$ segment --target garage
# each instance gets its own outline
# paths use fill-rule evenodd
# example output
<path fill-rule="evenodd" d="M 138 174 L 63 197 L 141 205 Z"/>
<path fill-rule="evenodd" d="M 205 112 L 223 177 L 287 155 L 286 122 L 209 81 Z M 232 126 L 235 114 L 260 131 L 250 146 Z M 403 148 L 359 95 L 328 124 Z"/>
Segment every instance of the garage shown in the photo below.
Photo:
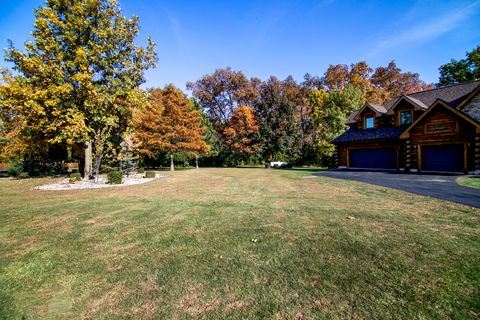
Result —
<path fill-rule="evenodd" d="M 464 145 L 439 145 L 437 146 L 422 146 L 421 152 L 422 160 L 422 171 L 445 172 L 464 172 Z"/>
<path fill-rule="evenodd" d="M 397 169 L 397 153 L 395 148 L 376 148 L 374 149 L 351 149 L 349 154 L 350 164 L 351 168 L 382 169 Z"/>

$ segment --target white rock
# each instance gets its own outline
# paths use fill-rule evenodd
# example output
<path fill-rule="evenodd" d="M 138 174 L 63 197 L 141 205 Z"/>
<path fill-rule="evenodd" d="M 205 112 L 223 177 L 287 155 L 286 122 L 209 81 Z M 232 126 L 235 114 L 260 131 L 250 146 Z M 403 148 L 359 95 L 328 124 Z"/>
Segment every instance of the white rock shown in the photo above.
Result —
<path fill-rule="evenodd" d="M 145 178 L 143 174 L 132 174 L 128 177 L 124 176 L 122 184 L 106 184 L 106 176 L 103 175 L 99 177 L 98 183 L 96 183 L 92 180 L 86 181 L 82 180 L 73 184 L 69 183 L 69 179 L 67 178 L 57 182 L 40 186 L 35 187 L 34 189 L 39 190 L 70 190 L 91 189 L 108 188 L 117 187 L 121 187 L 146 183 L 156 179 L 166 177 L 165 175 L 156 175 L 155 178 Z"/>

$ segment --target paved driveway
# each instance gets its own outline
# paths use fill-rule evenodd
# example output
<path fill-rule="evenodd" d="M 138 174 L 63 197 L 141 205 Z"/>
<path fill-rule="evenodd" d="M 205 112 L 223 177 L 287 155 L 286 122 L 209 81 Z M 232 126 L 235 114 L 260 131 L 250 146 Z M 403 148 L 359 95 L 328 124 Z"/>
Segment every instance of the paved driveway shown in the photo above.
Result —
<path fill-rule="evenodd" d="M 372 172 L 366 171 L 344 170 L 340 169 L 338 170 L 331 170 L 313 174 L 313 175 L 342 179 L 353 180 L 376 185 L 403 190 L 404 191 L 459 203 L 474 207 L 480 208 L 480 189 L 471 188 L 458 185 L 455 181 L 459 176 L 453 175 L 434 175 L 412 174 L 404 174 L 393 172 Z"/>

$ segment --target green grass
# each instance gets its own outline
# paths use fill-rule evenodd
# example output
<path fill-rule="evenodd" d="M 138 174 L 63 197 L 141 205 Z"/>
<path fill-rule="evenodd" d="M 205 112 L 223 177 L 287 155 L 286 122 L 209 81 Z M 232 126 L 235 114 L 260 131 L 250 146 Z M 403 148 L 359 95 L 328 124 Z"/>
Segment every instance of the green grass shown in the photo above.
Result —
<path fill-rule="evenodd" d="M 480 177 L 476 176 L 474 177 L 461 177 L 457 179 L 457 183 L 458 183 L 465 186 L 475 188 L 480 188 Z"/>
<path fill-rule="evenodd" d="M 0 319 L 73 319 L 382 319 L 466 319 L 478 317 L 480 309 L 480 210 L 460 205 L 375 186 L 325 178 L 315 178 L 299 170 L 226 169 L 201 169 L 176 172 L 147 184 L 113 189 L 50 192 L 31 190 L 36 185 L 47 183 L 53 179 L 0 180 L 2 199 L 0 234 Z"/>

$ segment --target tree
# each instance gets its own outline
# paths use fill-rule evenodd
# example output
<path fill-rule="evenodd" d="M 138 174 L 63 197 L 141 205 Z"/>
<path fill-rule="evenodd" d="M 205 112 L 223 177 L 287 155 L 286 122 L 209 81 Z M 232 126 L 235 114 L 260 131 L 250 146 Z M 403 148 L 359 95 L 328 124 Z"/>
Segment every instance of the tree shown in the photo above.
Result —
<path fill-rule="evenodd" d="M 200 114 L 202 119 L 200 124 L 200 128 L 201 127 L 205 128 L 204 138 L 205 136 L 205 142 L 208 146 L 208 150 L 195 154 L 196 160 L 196 166 L 198 169 L 198 159 L 200 155 L 207 156 L 216 156 L 219 152 L 218 148 L 216 148 L 218 139 L 218 135 L 215 130 L 207 115 L 198 101 L 194 98 L 192 98 L 192 106 L 193 104 L 192 110 L 196 111 Z"/>
<path fill-rule="evenodd" d="M 433 86 L 422 81 L 417 73 L 402 73 L 394 61 L 390 62 L 387 67 L 379 67 L 374 70 L 364 61 L 349 65 L 350 67 L 346 65 L 330 65 L 323 78 L 323 82 L 326 89 L 330 91 L 339 89 L 343 90 L 347 85 L 351 85 L 361 90 L 366 100 L 371 103 L 382 104 L 388 100 L 400 95 L 413 93 L 433 88 Z"/>
<path fill-rule="evenodd" d="M 101 144 L 110 140 L 110 136 L 119 135 L 126 130 L 132 114 L 132 110 L 141 103 L 143 94 L 139 87 L 145 80 L 143 71 L 156 65 L 154 43 L 149 39 L 147 49 L 135 45 L 134 41 L 139 29 L 137 16 L 130 19 L 123 16 L 120 8 L 115 0 L 47 0 L 45 6 L 36 10 L 34 29 L 32 33 L 33 41 L 26 42 L 24 51 L 15 49 L 12 43 L 6 53 L 6 60 L 12 63 L 18 74 L 2 93 L 2 107 L 13 107 L 16 120 L 24 125 L 15 133 L 15 137 L 34 137 L 39 141 L 45 141 L 50 144 L 61 143 L 71 145 L 92 141 L 94 154 L 102 154 L 106 149 Z"/>
<path fill-rule="evenodd" d="M 285 96 L 283 83 L 274 77 L 270 77 L 269 80 L 262 84 L 260 91 L 260 100 L 256 107 L 256 112 L 258 116 L 262 146 L 263 157 L 265 161 L 279 160 L 292 162 L 296 159 L 300 151 L 295 145 L 301 134 L 300 129 L 296 121 L 294 111 L 291 104 Z"/>
<path fill-rule="evenodd" d="M 316 148 L 320 157 L 329 157 L 333 154 L 334 148 L 330 141 L 345 131 L 347 127 L 346 122 L 348 116 L 352 111 L 360 108 L 364 105 L 365 101 L 363 93 L 360 89 L 347 84 L 344 88 L 335 90 L 328 92 L 323 89 L 313 89 L 310 93 L 309 97 L 315 114 L 315 122 L 320 131 L 316 141 Z"/>
<path fill-rule="evenodd" d="M 480 46 L 478 46 L 471 51 L 466 53 L 466 58 L 459 60 L 451 59 L 450 62 L 440 66 L 439 69 L 440 74 L 438 86 L 444 86 L 452 84 L 456 84 L 480 79 Z"/>
<path fill-rule="evenodd" d="M 241 71 L 233 71 L 229 68 L 224 69 L 217 69 L 214 73 L 206 75 L 194 83 L 190 82 L 187 83 L 187 88 L 192 91 L 193 95 L 200 103 L 203 107 L 214 127 L 217 131 L 222 132 L 227 122 L 234 111 L 241 105 L 248 106 L 252 106 L 258 97 L 258 92 L 256 88 L 257 80 L 249 81 Z"/>
<path fill-rule="evenodd" d="M 229 150 L 233 156 L 245 160 L 256 153 L 256 149 L 259 145 L 257 138 L 259 127 L 254 109 L 246 106 L 240 106 L 233 112 L 224 130 L 224 134 L 226 138 L 226 143 L 229 148 Z"/>
<path fill-rule="evenodd" d="M 133 132 L 131 128 L 127 129 L 121 136 L 121 141 L 119 146 L 119 150 L 117 154 L 117 158 L 119 162 L 120 171 L 126 171 L 127 176 L 128 176 L 133 166 L 133 161 L 138 158 L 136 151 L 139 146 L 137 142 L 133 140 Z"/>
<path fill-rule="evenodd" d="M 135 121 L 135 139 L 141 143 L 141 151 L 147 155 L 152 156 L 156 153 L 161 152 L 166 152 L 170 158 L 170 170 L 174 172 L 174 155 L 178 153 L 184 153 L 192 155 L 196 155 L 207 153 L 210 147 L 205 141 L 204 133 L 206 129 L 202 126 L 202 117 L 198 110 L 194 110 L 192 100 L 188 99 L 183 92 L 172 85 L 168 85 L 163 89 L 154 89 L 150 91 L 150 97 L 149 102 L 137 113 Z"/>
<path fill-rule="evenodd" d="M 387 67 L 377 67 L 371 77 L 371 83 L 383 93 L 383 100 L 387 100 L 401 95 L 414 93 L 434 88 L 432 84 L 428 84 L 421 80 L 418 73 L 412 73 L 410 72 L 402 73 L 400 68 L 396 65 L 395 61 L 391 61 Z"/>

